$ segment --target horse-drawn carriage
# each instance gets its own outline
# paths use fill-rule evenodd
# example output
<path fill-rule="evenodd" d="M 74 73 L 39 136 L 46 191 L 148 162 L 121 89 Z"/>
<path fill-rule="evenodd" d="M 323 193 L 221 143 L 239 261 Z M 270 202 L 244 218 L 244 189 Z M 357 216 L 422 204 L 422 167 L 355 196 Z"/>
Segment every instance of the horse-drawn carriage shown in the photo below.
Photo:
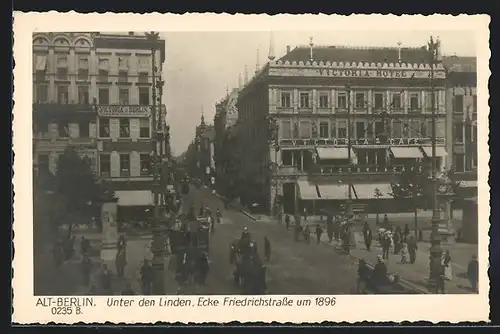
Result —
<path fill-rule="evenodd" d="M 209 268 L 209 261 L 208 257 L 209 249 L 209 229 L 203 221 L 197 220 L 186 220 L 182 221 L 178 220 L 169 232 L 170 236 L 170 246 L 172 255 L 169 266 L 169 269 L 175 272 L 177 281 L 181 285 L 188 283 L 189 284 L 194 281 L 200 284 L 204 284 Z"/>
<path fill-rule="evenodd" d="M 243 238 L 230 244 L 230 264 L 234 265 L 234 270 L 233 275 L 235 283 L 243 294 L 263 294 L 266 290 L 266 267 L 262 262 L 259 256 L 256 243 L 249 239 Z"/>

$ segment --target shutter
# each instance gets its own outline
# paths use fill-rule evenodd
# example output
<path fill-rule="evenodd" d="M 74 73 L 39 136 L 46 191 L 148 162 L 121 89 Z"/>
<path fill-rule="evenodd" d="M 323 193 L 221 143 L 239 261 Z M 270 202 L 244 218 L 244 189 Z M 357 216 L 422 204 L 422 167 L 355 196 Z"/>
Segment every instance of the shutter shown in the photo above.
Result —
<path fill-rule="evenodd" d="M 73 123 L 69 123 L 69 137 L 72 138 L 78 138 L 80 137 L 79 124 Z"/>
<path fill-rule="evenodd" d="M 139 119 L 135 118 L 131 118 L 130 121 L 130 136 L 132 140 L 133 141 L 137 141 L 140 135 L 140 123 Z"/>
<path fill-rule="evenodd" d="M 130 172 L 132 177 L 136 176 L 140 176 L 140 156 L 138 152 L 136 151 L 132 151 L 130 155 Z"/>
<path fill-rule="evenodd" d="M 113 140 L 117 140 L 115 139 L 119 138 L 119 119 L 117 118 L 111 118 L 110 121 L 110 138 Z"/>
<path fill-rule="evenodd" d="M 119 177 L 120 175 L 120 162 L 119 155 L 116 151 L 112 151 L 110 155 L 110 167 L 111 177 Z"/>

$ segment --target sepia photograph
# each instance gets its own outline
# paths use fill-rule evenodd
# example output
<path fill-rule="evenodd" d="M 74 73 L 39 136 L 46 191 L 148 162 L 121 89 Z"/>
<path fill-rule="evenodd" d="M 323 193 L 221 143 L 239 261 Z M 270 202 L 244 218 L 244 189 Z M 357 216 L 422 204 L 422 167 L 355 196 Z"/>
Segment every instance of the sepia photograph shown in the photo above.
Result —
<path fill-rule="evenodd" d="M 480 159 L 478 137 L 478 118 L 488 116 L 487 102 L 488 92 L 478 89 L 478 32 L 464 25 L 462 29 L 360 29 L 344 30 L 279 29 L 200 31 L 163 30 L 123 31 L 35 30 L 31 32 L 32 100 L 31 123 L 32 172 L 32 225 L 22 227 L 32 229 L 32 290 L 34 296 L 220 296 L 225 301 L 232 296 L 324 296 L 321 302 L 335 304 L 335 295 L 476 295 L 489 290 L 489 282 L 480 280 L 482 267 L 489 259 L 479 248 L 489 237 L 479 230 L 478 165 L 488 175 L 487 156 Z M 26 129 L 22 140 L 30 140 Z M 116 306 L 109 297 L 107 306 Z"/>

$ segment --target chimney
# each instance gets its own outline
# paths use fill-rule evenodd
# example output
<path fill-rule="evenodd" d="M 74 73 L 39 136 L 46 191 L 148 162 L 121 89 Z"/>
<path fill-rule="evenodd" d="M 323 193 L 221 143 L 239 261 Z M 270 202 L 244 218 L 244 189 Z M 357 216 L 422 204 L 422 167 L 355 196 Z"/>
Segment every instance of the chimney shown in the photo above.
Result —
<path fill-rule="evenodd" d="M 274 50 L 274 37 L 273 32 L 271 32 L 270 37 L 269 53 L 268 58 L 271 62 L 275 59 Z"/>
<path fill-rule="evenodd" d="M 310 44 L 309 42 L 310 50 L 310 61 L 313 62 L 313 48 L 314 44 L 313 41 L 313 37 L 310 37 Z"/>
<path fill-rule="evenodd" d="M 287 45 L 286 48 L 286 53 L 290 53 L 291 49 L 290 45 Z"/>

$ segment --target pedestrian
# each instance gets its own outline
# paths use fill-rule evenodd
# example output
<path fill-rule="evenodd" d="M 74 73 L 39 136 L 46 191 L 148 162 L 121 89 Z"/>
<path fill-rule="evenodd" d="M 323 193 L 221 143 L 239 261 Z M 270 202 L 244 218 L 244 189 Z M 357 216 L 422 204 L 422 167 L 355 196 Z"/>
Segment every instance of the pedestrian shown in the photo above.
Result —
<path fill-rule="evenodd" d="M 471 260 L 469 261 L 468 265 L 467 274 L 467 278 L 468 278 L 471 285 L 471 289 L 476 293 L 478 292 L 478 280 L 479 270 L 477 256 L 473 255 Z"/>
<path fill-rule="evenodd" d="M 146 258 L 140 270 L 141 280 L 142 289 L 143 295 L 150 295 L 152 292 L 152 285 L 154 273 L 153 274 L 153 269 L 149 264 L 149 262 Z"/>
<path fill-rule="evenodd" d="M 382 237 L 382 259 L 385 260 L 389 258 L 389 252 L 391 245 L 391 239 L 389 235 L 389 233 L 384 233 L 384 235 Z"/>
<path fill-rule="evenodd" d="M 404 264 L 408 263 L 408 246 L 407 242 L 403 242 L 402 245 L 400 253 L 401 255 L 401 263 Z"/>
<path fill-rule="evenodd" d="M 307 214 L 307 209 L 305 206 L 303 209 L 303 215 L 304 221 L 307 221 L 307 217 L 308 213 Z"/>
<path fill-rule="evenodd" d="M 433 267 L 432 274 L 435 284 L 435 293 L 438 294 L 445 294 L 445 282 L 444 271 L 444 267 L 441 261 L 441 260 L 434 261 L 433 259 L 433 263 L 432 265 Z"/>
<path fill-rule="evenodd" d="M 210 262 L 208 258 L 208 254 L 205 252 L 202 253 L 200 257 L 198 265 L 198 270 L 199 274 L 197 278 L 198 283 L 202 285 L 206 285 L 206 279 L 207 279 L 210 268 Z"/>
<path fill-rule="evenodd" d="M 124 289 L 122 290 L 121 295 L 135 295 L 135 293 L 132 288 L 130 283 L 127 283 Z"/>
<path fill-rule="evenodd" d="M 264 250 L 265 260 L 268 264 L 269 263 L 271 255 L 271 245 L 269 240 L 266 235 L 264 238 Z"/>
<path fill-rule="evenodd" d="M 120 235 L 117 241 L 117 247 L 118 251 L 123 250 L 125 253 L 126 249 L 126 240 L 124 235 Z"/>
<path fill-rule="evenodd" d="M 372 289 L 376 292 L 380 292 L 380 287 L 385 284 L 386 284 L 388 280 L 387 273 L 387 267 L 383 260 L 383 256 L 379 255 L 377 255 L 377 262 L 374 267 L 372 274 L 370 278 L 370 285 Z"/>
<path fill-rule="evenodd" d="M 309 244 L 310 242 L 310 237 L 311 231 L 310 233 L 309 225 L 306 225 L 306 226 L 303 233 L 306 243 Z"/>
<path fill-rule="evenodd" d="M 364 241 L 366 248 L 366 249 L 369 253 L 371 251 L 372 235 L 372 231 L 369 226 L 367 221 L 364 224 L 363 233 Z"/>
<path fill-rule="evenodd" d="M 416 254 L 418 247 L 417 242 L 414 236 L 412 235 L 410 235 L 407 243 L 408 247 L 409 259 L 411 264 L 414 264 L 416 260 Z"/>
<path fill-rule="evenodd" d="M 107 268 L 107 264 L 103 264 L 102 267 L 99 277 L 100 284 L 102 289 L 105 294 L 112 294 L 111 278 L 111 274 Z"/>
<path fill-rule="evenodd" d="M 369 269 L 365 260 L 364 259 L 360 259 L 358 263 L 358 272 L 357 270 L 358 276 L 357 287 L 356 289 L 357 293 L 361 293 L 364 294 L 365 292 L 365 287 L 370 278 L 371 273 Z"/>
<path fill-rule="evenodd" d="M 124 276 L 124 270 L 127 263 L 126 258 L 126 254 L 124 248 L 122 248 L 118 250 L 115 260 L 115 264 L 117 272 L 118 277 L 123 278 Z"/>
<path fill-rule="evenodd" d="M 89 254 L 90 252 L 90 241 L 83 236 L 81 237 L 80 246 L 80 251 L 82 256 L 85 254 Z"/>
<path fill-rule="evenodd" d="M 405 243 L 408 239 L 408 235 L 409 237 L 410 232 L 408 224 L 405 224 L 403 234 L 403 239 Z"/>
<path fill-rule="evenodd" d="M 386 214 L 384 214 L 383 222 L 383 226 L 382 227 L 386 229 L 389 229 L 390 226 L 389 225 L 388 215 Z"/>
<path fill-rule="evenodd" d="M 394 253 L 395 255 L 399 254 L 400 249 L 401 237 L 400 233 L 399 232 L 397 227 L 396 230 L 393 234 L 393 239 Z"/>
<path fill-rule="evenodd" d="M 443 253 L 442 260 L 442 264 L 444 268 L 444 278 L 447 280 L 451 281 L 452 279 L 452 275 L 451 256 L 449 250 L 447 250 Z"/>
<path fill-rule="evenodd" d="M 317 243 L 319 244 L 320 242 L 323 231 L 323 230 L 318 223 L 316 226 L 316 233 Z"/>
<path fill-rule="evenodd" d="M 81 265 L 83 280 L 84 285 L 87 286 L 90 284 L 90 280 L 92 267 L 92 262 L 90 258 L 85 254 L 84 254 L 82 258 Z"/>
<path fill-rule="evenodd" d="M 216 212 L 217 222 L 220 223 L 222 222 L 222 214 L 219 208 L 217 208 Z"/>
<path fill-rule="evenodd" d="M 340 222 L 340 218 L 339 216 L 335 216 L 334 228 L 334 232 L 335 240 L 339 242 L 341 229 Z"/>
<path fill-rule="evenodd" d="M 290 218 L 289 214 L 285 214 L 285 225 L 287 230 L 289 230 L 290 224 Z"/>
<path fill-rule="evenodd" d="M 346 254 L 349 254 L 350 252 L 350 247 L 351 233 L 349 228 L 346 223 L 342 235 L 343 245 L 343 249 Z"/>
<path fill-rule="evenodd" d="M 297 212 L 295 215 L 295 225 L 300 226 L 301 224 L 301 218 L 299 213 Z"/>

